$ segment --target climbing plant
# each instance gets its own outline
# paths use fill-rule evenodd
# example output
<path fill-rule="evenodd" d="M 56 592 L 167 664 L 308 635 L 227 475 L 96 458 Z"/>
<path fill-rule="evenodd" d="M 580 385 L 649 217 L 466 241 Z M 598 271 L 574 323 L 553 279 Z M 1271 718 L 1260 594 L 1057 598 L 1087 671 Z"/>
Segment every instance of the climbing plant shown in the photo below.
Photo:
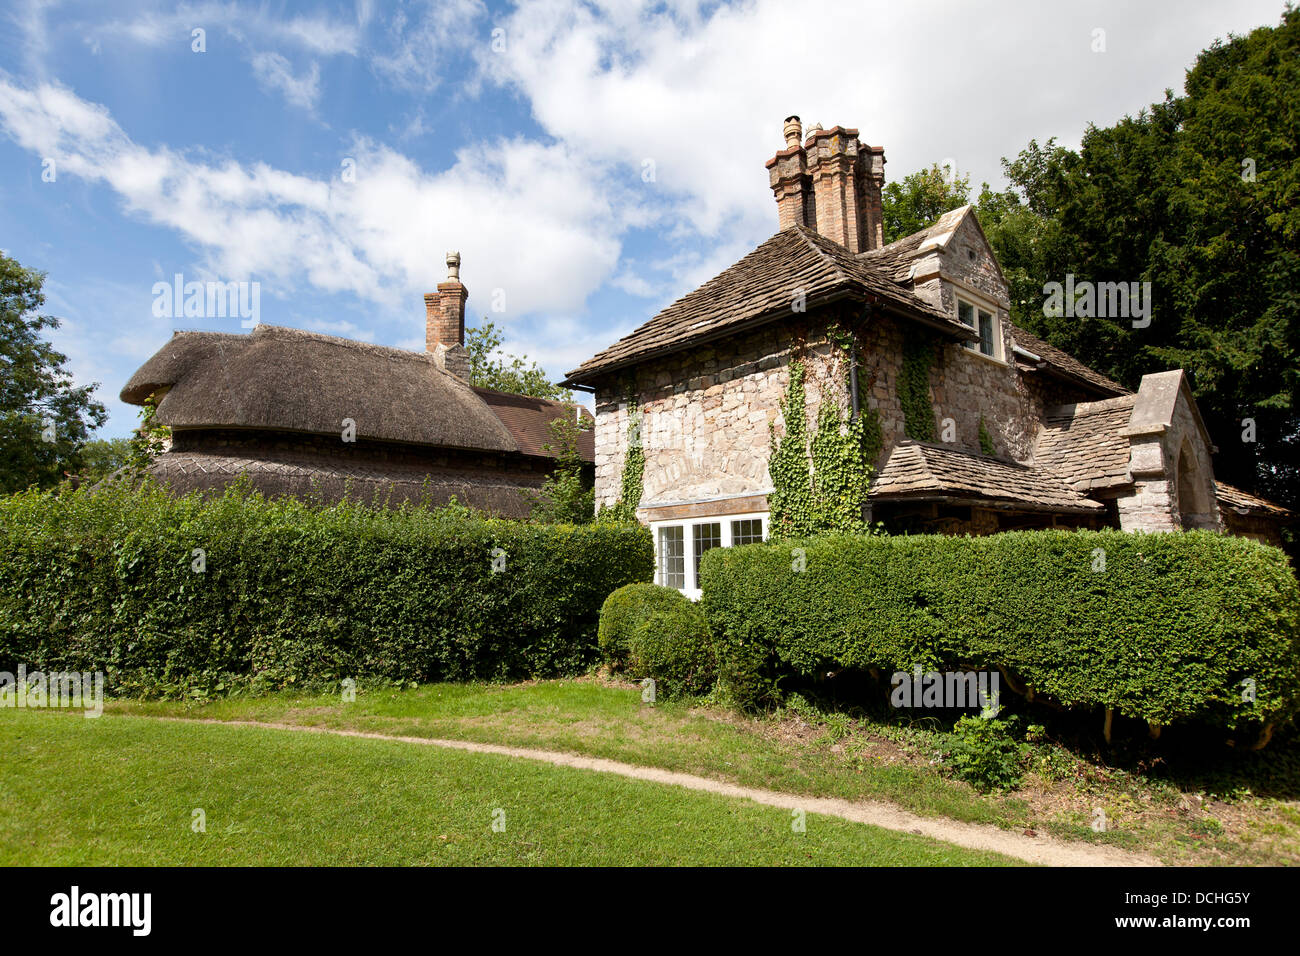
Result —
<path fill-rule="evenodd" d="M 992 439 L 987 429 L 983 415 L 981 415 L 979 422 L 978 438 L 982 453 L 987 456 L 996 456 L 996 450 Z"/>
<path fill-rule="evenodd" d="M 904 341 L 902 367 L 898 385 L 898 395 L 904 418 L 904 431 L 907 437 L 921 441 L 934 441 L 936 437 L 934 412 L 929 383 L 929 372 L 934 359 L 934 343 L 929 337 L 906 337 Z"/>
<path fill-rule="evenodd" d="M 625 456 L 622 476 L 620 501 L 635 509 L 643 495 L 645 459 L 641 435 L 641 415 L 638 406 L 633 402 L 628 403 L 628 448 Z"/>
<path fill-rule="evenodd" d="M 774 423 L 770 424 L 771 453 L 769 460 L 769 472 L 773 485 L 773 491 L 769 498 L 771 534 L 775 537 L 800 537 L 811 533 L 811 514 L 812 488 L 807 449 L 806 398 L 804 385 L 805 369 L 802 360 L 794 359 L 789 366 L 789 382 L 781 406 L 785 429 L 784 437 L 778 440 Z"/>

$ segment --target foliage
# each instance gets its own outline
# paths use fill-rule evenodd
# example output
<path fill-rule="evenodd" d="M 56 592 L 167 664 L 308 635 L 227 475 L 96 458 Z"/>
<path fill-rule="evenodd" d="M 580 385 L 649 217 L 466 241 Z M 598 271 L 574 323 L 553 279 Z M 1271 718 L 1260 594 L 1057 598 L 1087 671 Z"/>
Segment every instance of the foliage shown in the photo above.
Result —
<path fill-rule="evenodd" d="M 1078 151 L 1033 141 L 1004 167 L 1015 190 L 980 195 L 979 217 L 1012 287 L 1012 320 L 1134 389 L 1144 372 L 1171 367 L 1186 368 L 1210 433 L 1225 450 L 1214 465 L 1219 478 L 1295 506 L 1300 505 L 1300 240 L 1300 157 L 1294 133 L 1300 81 L 1300 11 L 1288 5 L 1278 26 L 1219 41 L 1200 53 L 1185 79 L 1183 91 L 1109 127 L 1089 126 Z M 1145 329 L 1123 319 L 1044 315 L 1044 282 L 1064 282 L 1068 272 L 1079 282 L 1150 282 L 1152 313 Z M 1257 441 L 1240 441 L 1246 417 L 1255 420 Z"/>
<path fill-rule="evenodd" d="M 578 449 L 578 436 L 591 426 L 585 418 L 579 421 L 567 417 L 550 422 L 548 426 L 552 438 L 543 449 L 556 452 L 556 466 L 544 482 L 540 493 L 534 498 L 531 515 L 532 520 L 547 523 L 585 524 L 594 520 L 594 491 L 584 474 L 584 464 Z"/>
<path fill-rule="evenodd" d="M 46 300 L 42 291 L 45 274 L 29 269 L 0 252 L 0 495 L 32 486 L 46 488 L 58 484 L 66 472 L 75 473 L 80 467 L 79 449 L 93 430 L 107 421 L 107 410 L 92 398 L 96 385 L 74 386 L 65 365 L 68 358 L 40 336 L 44 330 L 59 328 L 59 319 L 38 313 Z"/>
<path fill-rule="evenodd" d="M 156 421 L 157 399 L 151 394 L 143 403 L 139 414 L 140 422 L 129 441 L 125 465 L 129 474 L 137 476 L 145 474 L 152 463 L 166 448 L 171 435 L 170 429 Z"/>
<path fill-rule="evenodd" d="M 955 775 L 983 791 L 1015 789 L 1019 785 L 1028 748 L 1017 740 L 1014 734 L 1015 716 L 1005 720 L 975 716 L 963 716 L 955 723 L 952 744 L 947 756 Z"/>
<path fill-rule="evenodd" d="M 621 480 L 621 492 L 620 503 L 624 503 L 635 511 L 644 493 L 644 476 L 645 458 L 641 432 L 642 424 L 642 416 L 635 403 L 628 403 L 628 443 Z"/>
<path fill-rule="evenodd" d="M 925 228 L 945 213 L 967 204 L 970 190 L 969 176 L 957 176 L 955 170 L 943 168 L 937 164 L 886 184 L 881 194 L 884 242 L 888 244 Z"/>
<path fill-rule="evenodd" d="M 624 668 L 628 662 L 629 646 L 632 633 L 654 611 L 692 603 L 678 590 L 650 583 L 638 582 L 622 586 L 608 596 L 600 608 L 597 640 L 602 659 L 616 669 Z"/>
<path fill-rule="evenodd" d="M 771 449 L 768 467 L 774 490 L 769 496 L 770 534 L 775 537 L 801 536 L 811 533 L 812 483 L 807 453 L 806 397 L 804 384 L 805 366 L 801 360 L 792 360 L 789 365 L 789 382 L 781 406 L 781 417 L 784 423 L 784 437 L 778 440 L 774 423 L 769 424 Z"/>
<path fill-rule="evenodd" d="M 698 606 L 678 593 L 681 600 L 652 609 L 632 630 L 628 644 L 628 669 L 633 676 L 641 678 L 648 677 L 655 681 L 656 695 L 664 699 L 703 694 L 712 688 L 716 675 L 716 662 L 704 617 Z"/>
<path fill-rule="evenodd" d="M 579 672 L 596 660 L 597 610 L 611 590 L 652 575 L 652 547 L 647 530 L 620 525 L 542 526 L 414 507 L 374 509 L 352 502 L 317 509 L 289 497 L 268 502 L 239 482 L 218 498 L 173 497 L 151 483 L 118 483 L 57 495 L 33 490 L 0 500 L 0 670 L 104 670 L 109 685 L 120 692 L 177 696 L 247 685 L 277 687 L 347 678 L 389 681 L 503 679 Z"/>
<path fill-rule="evenodd" d="M 131 440 L 124 438 L 93 439 L 85 443 L 81 449 L 81 466 L 77 475 L 85 482 L 92 483 L 108 477 L 127 465 L 131 451 Z"/>
<path fill-rule="evenodd" d="M 768 700 L 783 675 L 817 675 L 831 667 L 882 670 L 1004 668 L 1022 684 L 1068 708 L 1112 708 L 1119 714 L 1168 726 L 1190 722 L 1249 730 L 1285 722 L 1300 709 L 1300 587 L 1282 551 L 1254 541 L 1212 533 L 1138 534 L 1113 531 L 1026 531 L 977 538 L 934 536 L 832 536 L 806 541 L 710 550 L 701 561 L 702 603 L 718 655 L 722 681 L 737 701 L 753 706 Z"/>
<path fill-rule="evenodd" d="M 499 352 L 503 340 L 502 333 L 491 321 L 484 321 L 479 327 L 466 329 L 465 347 L 470 359 L 470 380 L 472 385 L 499 391 L 553 400 L 572 402 L 572 391 L 550 382 L 545 371 L 525 356 L 515 356 Z"/>
<path fill-rule="evenodd" d="M 902 365 L 898 385 L 898 395 L 904 418 L 904 430 L 907 437 L 920 441 L 934 441 L 936 436 L 934 409 L 930 388 L 929 373 L 934 360 L 935 342 L 927 335 L 918 333 L 907 336 L 904 341 Z"/>
<path fill-rule="evenodd" d="M 989 456 L 996 456 L 996 449 L 992 439 L 987 429 L 984 418 L 981 414 L 979 421 L 978 438 L 982 454 Z"/>

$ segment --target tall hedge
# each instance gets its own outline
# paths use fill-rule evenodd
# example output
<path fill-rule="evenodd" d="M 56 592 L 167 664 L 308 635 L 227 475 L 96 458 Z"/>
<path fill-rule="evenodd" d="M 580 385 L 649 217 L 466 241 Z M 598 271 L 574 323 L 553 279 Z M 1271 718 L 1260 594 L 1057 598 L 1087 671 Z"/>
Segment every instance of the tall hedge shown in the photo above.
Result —
<path fill-rule="evenodd" d="M 813 674 L 833 666 L 893 670 L 1003 667 L 1011 677 L 1069 707 L 1102 707 L 1163 725 L 1192 720 L 1230 728 L 1280 723 L 1300 710 L 1300 589 L 1282 551 L 1250 540 L 1204 532 L 1167 534 L 1031 531 L 977 538 L 932 536 L 880 537 L 844 536 L 707 551 L 702 564 L 703 605 L 717 650 L 723 681 L 742 704 L 758 704 L 784 673 Z"/>
<path fill-rule="evenodd" d="M 317 509 L 289 499 L 270 502 L 239 487 L 216 499 L 175 498 L 148 486 L 51 495 L 32 492 L 0 499 L 0 670 L 102 670 L 118 692 L 157 694 L 203 692 L 254 682 L 274 687 L 345 678 L 406 681 L 520 678 L 577 672 L 596 660 L 597 611 L 608 594 L 622 585 L 652 577 L 652 544 L 645 529 L 629 525 L 539 526 L 415 508 L 382 510 L 349 503 Z"/>

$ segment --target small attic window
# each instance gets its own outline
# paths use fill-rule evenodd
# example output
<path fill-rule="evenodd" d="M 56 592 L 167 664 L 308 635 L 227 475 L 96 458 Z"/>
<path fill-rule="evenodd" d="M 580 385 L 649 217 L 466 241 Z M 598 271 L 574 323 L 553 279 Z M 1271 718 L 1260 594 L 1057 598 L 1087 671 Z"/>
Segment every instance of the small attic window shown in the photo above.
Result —
<path fill-rule="evenodd" d="M 957 303 L 958 320 L 979 333 L 979 342 L 965 342 L 966 347 L 988 357 L 1001 360 L 1000 347 L 1001 336 L 999 332 L 997 318 L 995 313 L 958 298 Z"/>
<path fill-rule="evenodd" d="M 975 261 L 977 257 L 974 249 L 967 249 L 969 261 Z"/>

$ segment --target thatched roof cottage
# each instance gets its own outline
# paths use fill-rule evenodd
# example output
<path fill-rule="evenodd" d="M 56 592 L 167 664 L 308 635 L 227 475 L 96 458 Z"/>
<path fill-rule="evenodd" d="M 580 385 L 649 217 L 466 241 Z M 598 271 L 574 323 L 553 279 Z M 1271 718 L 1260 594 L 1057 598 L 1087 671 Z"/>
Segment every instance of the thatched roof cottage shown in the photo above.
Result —
<path fill-rule="evenodd" d="M 140 405 L 155 396 L 157 421 L 172 428 L 172 445 L 152 466 L 153 475 L 178 492 L 219 490 L 243 473 L 266 495 L 292 494 L 336 502 L 346 493 L 369 503 L 428 500 L 439 505 L 454 496 L 461 502 L 502 516 L 523 517 L 529 513 L 530 498 L 555 466 L 548 425 L 557 418 L 591 417 L 580 406 L 493 391 L 469 384 L 469 359 L 464 347 L 464 306 L 469 294 L 458 278 L 459 255 L 450 254 L 450 278 L 426 299 L 426 352 L 415 352 L 283 327 L 259 325 L 249 334 L 180 331 L 132 376 L 120 393 L 124 401 Z M 579 437 L 579 453 L 586 462 L 594 461 L 592 431 Z"/>

